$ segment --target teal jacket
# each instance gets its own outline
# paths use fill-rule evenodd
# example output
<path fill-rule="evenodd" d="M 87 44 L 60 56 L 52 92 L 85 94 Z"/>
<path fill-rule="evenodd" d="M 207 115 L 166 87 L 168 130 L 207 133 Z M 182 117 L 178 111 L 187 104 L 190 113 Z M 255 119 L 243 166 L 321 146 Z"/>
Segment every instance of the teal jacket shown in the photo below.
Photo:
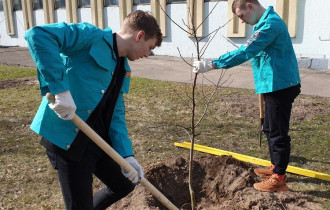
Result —
<path fill-rule="evenodd" d="M 219 57 L 220 58 L 212 61 L 215 68 L 222 68 L 227 69 L 241 64 L 251 59 L 256 93 L 266 93 L 290 87 L 301 83 L 297 61 L 290 37 L 285 22 L 274 12 L 273 7 L 269 7 L 265 12 L 259 21 L 254 27 L 251 37 L 247 41 L 247 42 L 238 49 L 225 54 Z"/>
<path fill-rule="evenodd" d="M 55 23 L 41 26 L 37 26 L 27 31 L 25 36 L 30 52 L 38 70 L 37 73 L 40 85 L 41 95 L 43 96 L 41 104 L 34 118 L 30 128 L 34 131 L 62 149 L 68 150 L 79 130 L 71 121 L 64 121 L 57 116 L 54 111 L 49 108 L 45 95 L 48 91 L 53 95 L 69 89 L 77 107 L 76 114 L 85 121 L 93 111 L 101 99 L 111 81 L 116 65 L 116 57 L 113 47 L 113 37 L 112 30 L 109 28 L 102 30 L 88 23 L 71 24 L 61 23 Z M 121 92 L 118 97 L 112 118 L 111 125 L 108 133 L 111 140 L 113 148 L 123 157 L 133 155 L 131 140 L 129 138 L 125 118 L 125 111 L 123 93 L 129 93 L 130 73 L 131 71 L 126 57 L 125 62 L 125 68 L 127 72 L 122 85 Z"/>

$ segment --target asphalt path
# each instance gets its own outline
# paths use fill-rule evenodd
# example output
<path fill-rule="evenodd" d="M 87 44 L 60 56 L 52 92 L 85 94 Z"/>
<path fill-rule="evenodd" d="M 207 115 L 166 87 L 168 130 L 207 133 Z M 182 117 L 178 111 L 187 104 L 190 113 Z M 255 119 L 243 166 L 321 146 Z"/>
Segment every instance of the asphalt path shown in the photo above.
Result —
<path fill-rule="evenodd" d="M 185 58 L 185 62 L 181 57 L 164 56 L 156 55 L 157 56 L 152 56 L 132 62 L 129 62 L 132 70 L 132 77 L 140 77 L 158 80 L 190 83 L 193 81 L 194 75 L 191 71 L 191 67 L 188 63 L 192 63 L 192 58 Z M 221 86 L 248 89 L 254 89 L 254 84 L 251 66 L 242 65 L 226 70 L 214 70 L 204 74 L 200 74 L 198 77 L 198 84 L 215 85 L 221 78 L 220 82 Z M 308 69 L 300 69 L 300 74 L 302 82 L 302 90 L 301 94 L 325 97 L 330 97 L 330 71 L 320 71 Z M 35 64 L 32 59 L 28 49 L 23 47 L 0 47 L 0 64 L 22 66 L 36 68 Z"/>

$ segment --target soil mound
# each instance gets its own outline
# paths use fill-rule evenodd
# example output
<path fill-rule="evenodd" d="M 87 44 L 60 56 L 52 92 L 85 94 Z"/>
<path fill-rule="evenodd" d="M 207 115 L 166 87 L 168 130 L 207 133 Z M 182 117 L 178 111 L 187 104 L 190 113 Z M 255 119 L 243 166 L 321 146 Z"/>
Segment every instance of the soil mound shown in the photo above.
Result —
<path fill-rule="evenodd" d="M 235 159 L 229 156 L 218 156 L 208 155 L 201 157 L 196 157 L 194 162 L 193 185 L 197 205 L 197 209 L 208 209 L 206 210 L 225 209 L 323 209 L 322 205 L 308 201 L 307 196 L 300 193 L 291 191 L 287 192 L 274 193 L 258 192 L 253 187 L 253 183 L 260 181 L 253 171 L 255 166 Z M 168 198 L 175 205 L 180 209 L 191 209 L 190 202 L 190 196 L 188 184 L 188 160 L 181 157 L 174 160 L 149 166 L 144 169 L 146 178 Z M 135 189 L 132 193 L 109 208 L 110 209 L 147 209 L 151 210 L 158 209 L 166 209 L 163 205 L 141 186 Z"/>

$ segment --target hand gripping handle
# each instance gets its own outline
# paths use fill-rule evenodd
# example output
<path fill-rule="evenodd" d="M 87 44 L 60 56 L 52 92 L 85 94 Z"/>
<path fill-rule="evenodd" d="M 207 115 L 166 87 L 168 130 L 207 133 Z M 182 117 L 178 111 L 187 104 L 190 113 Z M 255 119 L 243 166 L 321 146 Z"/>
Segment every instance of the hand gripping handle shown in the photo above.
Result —
<path fill-rule="evenodd" d="M 78 116 L 77 117 L 76 113 L 71 121 L 82 131 L 96 144 L 107 154 L 126 171 L 128 172 L 135 169 L 108 144 L 92 129 Z M 178 208 L 172 203 L 158 190 L 146 179 L 144 178 L 139 180 L 140 183 L 154 196 L 166 207 L 171 210 L 178 210 Z M 55 97 L 49 93 L 48 94 L 47 92 L 46 97 L 51 103 L 55 103 Z"/>

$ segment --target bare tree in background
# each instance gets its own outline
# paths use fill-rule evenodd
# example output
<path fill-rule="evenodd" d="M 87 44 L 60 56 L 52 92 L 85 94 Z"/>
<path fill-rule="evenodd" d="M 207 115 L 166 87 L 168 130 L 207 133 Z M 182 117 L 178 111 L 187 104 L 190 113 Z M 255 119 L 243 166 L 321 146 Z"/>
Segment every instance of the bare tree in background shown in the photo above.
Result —
<path fill-rule="evenodd" d="M 186 101 L 183 97 L 179 96 L 184 103 L 191 111 L 191 125 L 189 129 L 182 127 L 180 128 L 185 130 L 189 136 L 191 143 L 190 151 L 189 168 L 189 188 L 191 200 L 191 208 L 196 209 L 195 194 L 192 186 L 193 180 L 192 178 L 193 170 L 194 144 L 196 139 L 197 134 L 196 129 L 198 127 L 205 116 L 209 107 L 211 100 L 216 92 L 227 80 L 223 81 L 224 75 L 224 71 L 221 71 L 217 83 L 212 83 L 214 86 L 214 90 L 208 95 L 203 95 L 204 105 L 202 113 L 197 117 L 196 109 L 199 104 L 201 104 L 201 100 L 197 100 L 196 91 L 197 84 L 197 80 L 200 75 L 198 74 L 194 74 L 193 77 L 191 96 L 188 97 L 190 101 Z M 191 6 L 192 8 L 187 7 L 188 15 L 188 20 L 189 24 L 186 24 L 184 20 L 182 20 L 183 26 L 179 24 L 170 17 L 162 7 L 159 0 L 157 0 L 159 6 L 169 19 L 173 23 L 190 36 L 195 46 L 196 52 L 196 59 L 201 60 L 209 45 L 220 29 L 227 25 L 230 20 L 223 25 L 206 35 L 201 37 L 197 37 L 197 31 L 202 25 L 209 17 L 217 6 L 220 1 L 217 2 L 207 16 L 203 19 L 202 23 L 196 26 L 194 23 L 194 13 L 190 11 L 194 11 L 196 4 L 196 0 L 192 0 Z M 179 48 L 177 48 L 181 57 L 188 66 L 194 67 L 189 62 L 185 60 L 182 56 Z M 201 46 L 201 41 L 206 40 L 203 46 Z M 202 75 L 204 80 L 204 78 L 210 82 L 211 81 Z"/>

